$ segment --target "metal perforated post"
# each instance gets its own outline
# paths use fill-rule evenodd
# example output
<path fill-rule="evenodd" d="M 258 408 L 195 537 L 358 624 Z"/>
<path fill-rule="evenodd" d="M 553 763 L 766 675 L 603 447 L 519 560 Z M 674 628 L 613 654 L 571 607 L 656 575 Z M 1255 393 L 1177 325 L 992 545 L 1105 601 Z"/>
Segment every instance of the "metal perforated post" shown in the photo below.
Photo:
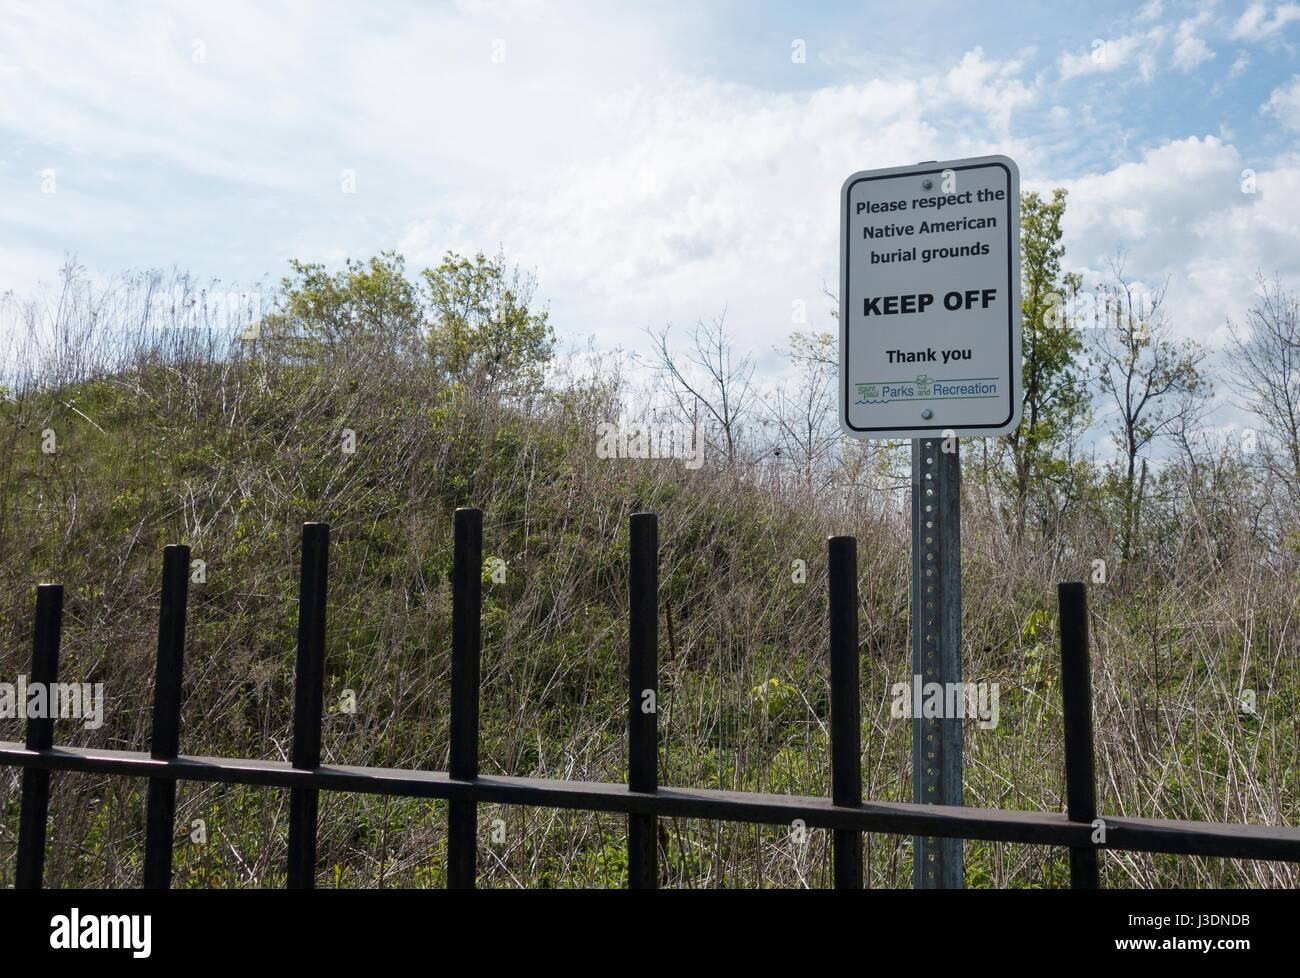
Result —
<path fill-rule="evenodd" d="M 962 682 L 960 584 L 960 468 L 956 437 L 912 440 L 912 666 L 914 691 L 919 678 L 922 693 L 929 683 L 945 684 Z M 913 800 L 919 804 L 962 805 L 962 730 L 960 717 L 929 718 L 913 713 Z M 926 836 L 914 838 L 914 888 L 961 888 L 964 880 L 962 840 Z"/>

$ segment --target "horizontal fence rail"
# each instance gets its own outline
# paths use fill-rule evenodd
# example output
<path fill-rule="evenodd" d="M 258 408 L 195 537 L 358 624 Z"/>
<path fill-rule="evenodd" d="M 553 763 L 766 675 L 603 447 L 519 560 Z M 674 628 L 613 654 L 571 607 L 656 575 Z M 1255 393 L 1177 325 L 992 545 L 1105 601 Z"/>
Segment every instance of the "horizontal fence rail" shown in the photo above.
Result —
<path fill-rule="evenodd" d="M 495 803 L 626 814 L 629 888 L 654 888 L 661 882 L 656 819 L 666 817 L 819 828 L 832 831 L 834 887 L 854 890 L 863 886 L 862 835 L 874 833 L 1040 844 L 1069 848 L 1071 887 L 1096 888 L 1100 883 L 1099 853 L 1109 850 L 1300 862 L 1300 828 L 1100 816 L 1096 809 L 1086 587 L 1080 582 L 1059 585 L 1066 794 L 1066 813 L 862 801 L 856 541 L 851 537 L 829 538 L 829 651 L 831 671 L 831 798 L 661 786 L 658 782 L 658 532 L 655 514 L 633 513 L 630 523 L 627 784 L 479 774 L 478 752 L 481 633 L 482 512 L 466 507 L 455 511 L 450 768 L 447 772 L 321 764 L 321 720 L 324 673 L 329 526 L 305 523 L 303 534 L 292 748 L 289 762 L 193 756 L 180 753 L 181 690 L 189 550 L 175 545 L 164 551 L 153 720 L 149 752 L 54 746 L 52 719 L 28 718 L 25 743 L 0 741 L 0 765 L 23 769 L 16 881 L 19 889 L 42 886 L 51 772 L 68 771 L 147 779 L 144 880 L 148 888 L 167 888 L 171 880 L 176 781 L 241 784 L 290 790 L 286 879 L 290 888 L 311 888 L 317 875 L 317 801 L 321 790 L 448 801 L 447 886 L 473 888 L 477 873 L 477 805 Z M 55 583 L 37 587 L 32 682 L 56 683 L 64 590 Z"/>

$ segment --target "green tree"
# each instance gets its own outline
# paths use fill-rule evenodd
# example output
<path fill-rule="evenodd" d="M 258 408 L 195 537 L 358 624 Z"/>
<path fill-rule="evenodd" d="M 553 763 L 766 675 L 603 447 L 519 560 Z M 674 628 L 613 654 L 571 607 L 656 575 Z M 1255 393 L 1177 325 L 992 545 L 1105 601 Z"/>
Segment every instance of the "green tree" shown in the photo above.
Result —
<path fill-rule="evenodd" d="M 552 354 L 553 338 L 546 310 L 533 310 L 535 280 L 507 265 L 502 254 L 489 258 L 480 253 L 469 259 L 448 251 L 437 268 L 425 269 L 415 282 L 407 276 L 403 257 L 388 251 L 364 261 L 348 259 L 343 269 L 330 273 L 323 264 L 290 261 L 291 274 L 283 279 L 277 311 L 263 319 L 261 326 L 267 340 L 294 354 L 322 354 L 341 346 L 376 345 L 388 353 L 411 357 L 429 357 L 437 370 L 450 382 L 478 385 L 499 392 L 536 386 Z"/>
<path fill-rule="evenodd" d="M 488 258 L 480 252 L 470 259 L 448 251 L 439 267 L 422 272 L 429 305 L 429 345 L 436 359 L 453 378 L 464 381 L 475 380 L 491 388 L 526 388 L 540 383 L 542 369 L 552 356 L 553 338 L 546 310 L 534 311 L 531 306 L 535 290 L 535 280 L 506 265 L 503 255 Z"/>
<path fill-rule="evenodd" d="M 1068 303 L 1076 296 L 1082 283 L 1080 275 L 1062 272 L 1062 221 L 1066 206 L 1066 191 L 1058 187 L 1048 201 L 1035 192 L 1021 194 L 1022 296 L 1022 421 L 1005 443 L 1010 457 L 1010 489 L 1016 538 L 1023 536 L 1033 493 L 1040 488 L 1049 504 L 1058 490 L 1069 491 L 1074 467 L 1069 456 L 1076 434 L 1088 424 L 1089 400 L 1085 375 L 1079 364 L 1083 346 L 1081 334 L 1066 312 Z"/>
<path fill-rule="evenodd" d="M 262 329 L 273 337 L 306 341 L 306 345 L 331 347 L 343 343 L 354 343 L 364 338 L 377 339 L 398 348 L 410 346 L 423 330 L 424 311 L 417 287 L 406 278 L 404 258 L 392 252 L 385 252 L 364 261 L 348 259 L 344 268 L 330 275 L 322 264 L 290 260 L 291 275 L 282 279 L 279 309 L 262 320 Z"/>

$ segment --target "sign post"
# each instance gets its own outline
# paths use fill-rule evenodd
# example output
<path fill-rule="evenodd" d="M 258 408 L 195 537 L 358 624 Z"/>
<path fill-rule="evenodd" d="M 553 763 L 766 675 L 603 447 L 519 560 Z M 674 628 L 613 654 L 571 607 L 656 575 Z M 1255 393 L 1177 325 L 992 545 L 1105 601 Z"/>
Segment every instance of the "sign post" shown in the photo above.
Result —
<path fill-rule="evenodd" d="M 960 576 L 960 469 L 957 438 L 995 436 L 1010 432 L 1020 423 L 1021 339 L 1019 288 L 1019 173 L 1008 157 L 992 156 L 854 173 L 841 191 L 840 415 L 844 434 L 861 439 L 907 439 L 911 441 L 912 535 L 912 730 L 913 800 L 921 804 L 962 804 L 962 717 L 949 707 L 966 701 L 962 684 Z M 964 877 L 961 839 L 914 838 L 914 887 L 961 888 Z M 937 717 L 927 708 L 937 683 L 944 708 Z"/>
<path fill-rule="evenodd" d="M 956 437 L 912 440 L 912 589 L 911 604 L 913 689 L 924 689 L 937 682 L 945 690 L 962 681 L 960 565 L 960 468 Z M 962 802 L 962 722 L 960 717 L 927 717 L 917 707 L 923 698 L 914 695 L 912 719 L 912 778 L 914 802 L 960 806 Z M 913 841 L 913 888 L 962 888 L 964 879 L 962 840 L 915 837 Z"/>

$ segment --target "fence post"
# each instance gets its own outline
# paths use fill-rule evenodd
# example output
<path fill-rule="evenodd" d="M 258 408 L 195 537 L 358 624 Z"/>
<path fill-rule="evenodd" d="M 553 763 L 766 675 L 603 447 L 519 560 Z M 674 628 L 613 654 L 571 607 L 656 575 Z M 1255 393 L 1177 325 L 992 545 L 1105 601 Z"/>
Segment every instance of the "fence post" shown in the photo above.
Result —
<path fill-rule="evenodd" d="M 628 786 L 632 792 L 653 792 L 657 790 L 657 626 L 658 564 L 657 515 L 644 511 L 630 516 L 628 726 L 629 769 Z M 629 814 L 628 819 L 628 887 L 634 889 L 651 889 L 657 887 L 657 821 L 655 815 Z"/>
<path fill-rule="evenodd" d="M 295 769 L 314 769 L 320 766 L 329 532 L 329 524 L 311 522 L 303 524 L 298 629 L 291 763 Z M 317 849 L 317 821 L 318 791 L 314 788 L 291 788 L 287 873 L 287 886 L 293 889 L 310 889 L 314 887 Z"/>
<path fill-rule="evenodd" d="M 185 545 L 169 545 L 164 549 L 151 734 L 151 757 L 158 759 L 174 759 L 179 751 L 183 654 L 185 636 L 190 550 Z M 143 883 L 146 889 L 167 889 L 170 885 L 172 868 L 176 781 L 168 778 L 150 778 L 148 785 Z"/>
<path fill-rule="evenodd" d="M 837 806 L 858 807 L 861 803 L 861 724 L 858 649 L 858 603 L 856 539 L 849 535 L 828 538 L 831 713 L 831 748 L 832 802 Z M 835 830 L 833 834 L 834 885 L 836 889 L 862 889 L 863 883 L 862 836 L 855 830 Z"/>
<path fill-rule="evenodd" d="M 1087 595 L 1085 583 L 1065 582 L 1058 585 L 1061 652 L 1061 675 L 1068 820 L 1090 825 L 1097 817 L 1096 810 Z M 1070 847 L 1071 888 L 1094 889 L 1099 887 L 1098 853 L 1094 847 Z"/>
<path fill-rule="evenodd" d="M 449 774 L 452 779 L 472 781 L 479 776 L 478 753 L 481 659 L 482 511 L 475 508 L 458 508 L 454 515 L 453 607 L 453 639 L 451 675 L 450 757 Z M 448 808 L 448 871 L 447 884 L 449 888 L 473 888 L 476 880 L 477 802 L 471 801 L 450 801 Z"/>
<path fill-rule="evenodd" d="M 25 768 L 23 772 L 15 887 L 19 889 L 40 889 L 42 884 L 49 796 L 50 770 L 41 768 Z M 44 685 L 48 708 L 50 692 L 57 679 L 64 592 L 61 584 L 38 585 L 30 683 Z M 45 718 L 27 717 L 25 747 L 36 752 L 53 747 L 53 712 L 47 708 Z"/>

